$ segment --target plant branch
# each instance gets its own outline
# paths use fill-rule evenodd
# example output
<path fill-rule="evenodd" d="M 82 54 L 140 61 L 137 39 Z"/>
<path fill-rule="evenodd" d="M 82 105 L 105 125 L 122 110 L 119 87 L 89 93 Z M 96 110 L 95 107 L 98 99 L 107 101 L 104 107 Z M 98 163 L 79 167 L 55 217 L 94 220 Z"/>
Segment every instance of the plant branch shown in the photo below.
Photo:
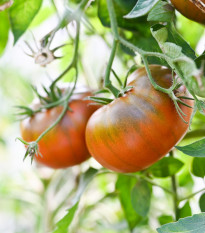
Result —
<path fill-rule="evenodd" d="M 53 95 L 55 96 L 55 94 L 54 89 L 56 84 L 67 72 L 73 68 L 77 69 L 77 61 L 79 45 L 80 31 L 80 24 L 77 20 L 77 29 L 75 41 L 74 53 L 73 58 L 71 62 L 65 70 L 54 80 L 50 86 L 50 89 Z"/>
<path fill-rule="evenodd" d="M 205 188 L 202 189 L 197 191 L 185 197 L 178 200 L 180 202 L 185 200 L 189 200 L 190 199 L 196 195 L 204 191 L 205 191 Z"/>
<path fill-rule="evenodd" d="M 104 82 L 104 87 L 110 90 L 116 98 L 119 96 L 120 91 L 112 85 L 112 82 L 110 80 L 110 75 L 111 71 L 114 58 L 116 53 L 118 43 L 115 39 L 113 42 L 113 44 L 109 60 L 106 70 Z"/>

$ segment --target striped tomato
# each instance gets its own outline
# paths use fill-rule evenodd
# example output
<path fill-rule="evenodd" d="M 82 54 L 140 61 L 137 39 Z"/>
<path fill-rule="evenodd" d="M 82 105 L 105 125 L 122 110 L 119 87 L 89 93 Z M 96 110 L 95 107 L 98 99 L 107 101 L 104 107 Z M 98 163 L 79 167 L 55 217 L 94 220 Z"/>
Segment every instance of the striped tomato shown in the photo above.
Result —
<path fill-rule="evenodd" d="M 168 153 L 182 138 L 185 134 L 189 125 L 183 122 L 177 112 L 173 102 L 168 95 L 158 91 L 153 88 L 148 79 L 145 67 L 135 71 L 129 78 L 133 80 L 128 85 L 134 87 L 121 97 L 118 98 L 109 104 L 97 110 L 91 117 L 88 122 L 86 129 L 86 140 L 88 148 L 91 154 L 100 164 L 109 169 L 114 171 L 127 173 L 142 170 L 153 164 Z M 151 65 L 150 68 L 152 75 L 157 84 L 165 88 L 169 88 L 172 83 L 172 71 L 167 68 L 156 65 Z M 180 104 L 180 108 L 186 115 L 185 119 L 188 123 L 193 109 Z M 184 102 L 189 105 L 193 106 L 193 101 L 186 99 Z M 179 88 L 186 92 L 185 87 Z"/>
<path fill-rule="evenodd" d="M 172 3 L 177 10 L 186 17 L 192 20 L 200 23 L 205 24 L 205 0 L 171 0 Z"/>

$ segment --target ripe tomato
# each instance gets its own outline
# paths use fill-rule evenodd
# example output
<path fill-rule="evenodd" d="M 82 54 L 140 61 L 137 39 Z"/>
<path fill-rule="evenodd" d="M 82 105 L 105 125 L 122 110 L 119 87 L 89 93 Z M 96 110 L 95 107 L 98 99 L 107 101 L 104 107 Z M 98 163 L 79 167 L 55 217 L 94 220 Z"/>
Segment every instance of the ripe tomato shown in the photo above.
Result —
<path fill-rule="evenodd" d="M 86 146 L 85 139 L 85 128 L 88 120 L 91 115 L 99 106 L 93 105 L 88 105 L 89 101 L 82 100 L 85 97 L 91 95 L 90 91 L 79 95 L 74 94 L 69 102 L 69 106 L 72 111 L 68 111 L 58 125 L 56 126 L 43 137 L 38 143 L 39 147 L 39 151 L 43 156 L 35 156 L 36 161 L 45 165 L 52 168 L 63 168 L 79 164 L 89 158 L 89 153 Z M 40 134 L 48 128 L 58 117 L 62 111 L 63 107 L 62 106 L 58 106 L 38 113 L 33 116 L 26 119 L 21 122 L 21 134 L 23 139 L 28 142 L 36 140 Z"/>
<path fill-rule="evenodd" d="M 197 3 L 194 3 L 190 0 L 171 0 L 172 3 L 177 10 L 186 17 L 192 20 L 200 23 L 205 24 L 205 0 L 203 0 L 197 1 L 201 3 L 200 4 L 199 3 L 197 8 L 196 4 L 197 6 Z"/>
<path fill-rule="evenodd" d="M 127 85 L 134 87 L 121 97 L 118 98 L 109 104 L 97 110 L 91 117 L 88 122 L 86 129 L 86 143 L 91 154 L 100 164 L 109 169 L 114 171 L 127 173 L 142 170 L 153 164 L 168 153 L 173 147 L 184 135 L 188 128 L 188 124 L 184 123 L 178 114 L 176 110 L 173 102 L 168 95 L 154 89 L 148 79 L 145 67 L 135 71 L 130 78 L 134 80 Z M 172 82 L 172 72 L 167 68 L 156 65 L 151 65 L 150 68 L 152 75 L 158 85 L 167 88 L 171 86 Z M 192 111 L 192 109 L 183 105 L 179 105 L 181 109 L 186 115 L 185 120 L 189 122 Z M 194 102 L 186 99 L 184 102 L 192 106 Z M 187 89 L 179 87 L 183 92 Z"/>

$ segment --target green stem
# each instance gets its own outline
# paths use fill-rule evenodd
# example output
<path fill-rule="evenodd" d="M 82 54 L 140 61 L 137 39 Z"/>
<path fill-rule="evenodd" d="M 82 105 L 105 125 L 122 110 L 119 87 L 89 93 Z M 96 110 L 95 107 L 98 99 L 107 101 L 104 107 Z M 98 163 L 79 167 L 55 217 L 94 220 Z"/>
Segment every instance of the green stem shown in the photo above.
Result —
<path fill-rule="evenodd" d="M 80 24 L 81 23 L 77 22 L 77 29 L 75 41 L 74 53 L 73 58 L 71 62 L 65 70 L 54 80 L 50 86 L 50 89 L 53 95 L 54 96 L 55 96 L 55 92 L 54 89 L 56 84 L 70 69 L 75 68 L 76 70 L 77 65 L 77 61 L 79 45 L 80 31 Z"/>
<path fill-rule="evenodd" d="M 113 62 L 116 52 L 118 43 L 115 39 L 113 42 L 113 44 L 109 60 L 106 70 L 104 82 L 104 87 L 110 90 L 116 98 L 119 96 L 120 91 L 112 85 L 112 82 L 110 80 L 110 75 Z"/>
<path fill-rule="evenodd" d="M 172 191 L 156 183 L 147 177 L 143 176 L 140 177 L 154 186 L 161 188 L 161 189 L 170 194 L 173 196 L 176 194 Z"/>
<path fill-rule="evenodd" d="M 179 202 L 186 200 L 189 200 L 190 199 L 199 193 L 203 192 L 204 190 L 205 192 L 205 188 L 204 188 L 200 190 L 187 196 L 183 198 L 179 199 Z"/>
<path fill-rule="evenodd" d="M 77 75 L 76 74 L 76 79 L 73 87 L 71 92 L 69 93 L 64 102 L 63 109 L 61 113 L 55 122 L 48 128 L 37 138 L 36 143 L 38 143 L 46 134 L 60 122 L 65 114 L 68 108 L 68 103 L 70 99 L 70 98 L 72 95 L 75 88 L 77 79 Z"/>
<path fill-rule="evenodd" d="M 150 70 L 149 67 L 147 60 L 143 55 L 142 58 L 142 59 L 144 63 L 145 67 L 145 68 L 147 72 L 148 77 L 151 83 L 156 90 L 169 94 L 170 93 L 170 89 L 163 88 L 158 85 L 154 80 L 153 78 Z"/>
<path fill-rule="evenodd" d="M 118 25 L 116 16 L 114 7 L 113 2 L 113 0 L 107 0 L 107 5 L 110 19 L 111 25 L 111 27 L 113 34 L 115 40 L 119 40 Z"/>
<path fill-rule="evenodd" d="M 174 196 L 175 194 L 174 192 L 156 183 L 152 180 L 142 174 L 133 174 L 129 173 L 124 175 L 136 178 L 140 178 L 146 181 L 152 185 L 160 188 L 166 192 Z"/>
<path fill-rule="evenodd" d="M 47 34 L 45 35 L 41 41 L 44 42 L 42 41 L 49 39 L 47 38 L 53 37 L 58 30 L 65 27 L 67 25 L 72 21 L 74 20 L 79 21 L 82 16 L 83 11 L 89 1 L 90 0 L 82 0 L 79 4 L 76 10 L 70 13 L 68 17 L 66 19 L 66 14 L 57 26 L 51 31 Z"/>
<path fill-rule="evenodd" d="M 175 217 L 176 222 L 179 218 L 179 210 L 178 206 L 179 200 L 178 195 L 177 184 L 176 177 L 177 176 L 173 175 L 171 177 L 172 188 L 173 192 L 175 195 L 173 195 L 174 210 L 175 216 Z M 170 157 L 173 157 L 173 151 L 170 152 Z"/>
<path fill-rule="evenodd" d="M 110 75 L 114 58 L 117 50 L 118 43 L 118 39 L 119 35 L 118 32 L 118 28 L 116 16 L 113 3 L 113 0 L 107 0 L 107 3 L 108 9 L 111 25 L 111 27 L 113 34 L 114 39 L 112 48 L 109 60 L 106 71 L 105 76 L 104 83 L 104 87 L 110 90 L 116 98 L 119 97 L 120 91 L 112 85 L 112 83 L 110 80 Z"/>

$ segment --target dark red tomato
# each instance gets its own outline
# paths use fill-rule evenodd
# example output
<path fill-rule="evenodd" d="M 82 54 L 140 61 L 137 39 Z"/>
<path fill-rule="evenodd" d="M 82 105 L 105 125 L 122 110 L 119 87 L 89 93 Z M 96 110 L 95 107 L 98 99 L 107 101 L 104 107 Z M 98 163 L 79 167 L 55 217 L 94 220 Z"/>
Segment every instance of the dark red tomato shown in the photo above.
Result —
<path fill-rule="evenodd" d="M 192 20 L 200 23 L 205 24 L 205 0 L 171 0 L 172 3 L 177 10 L 186 17 Z"/>
<path fill-rule="evenodd" d="M 79 164 L 89 158 L 89 153 L 86 146 L 85 139 L 85 130 L 87 122 L 92 113 L 100 106 L 92 105 L 88 105 L 89 102 L 82 99 L 92 93 L 88 92 L 80 95 L 74 95 L 74 99 L 70 100 L 69 106 L 73 111 L 68 111 L 58 125 L 56 126 L 43 137 L 38 144 L 39 146 L 39 151 L 43 156 L 35 156 L 36 161 L 45 165 L 52 168 L 63 168 Z M 63 107 L 59 106 L 38 113 L 31 117 L 26 119 L 21 122 L 21 134 L 23 139 L 28 142 L 36 140 L 38 136 L 50 126 L 58 117 L 62 111 Z"/>
<path fill-rule="evenodd" d="M 91 154 L 100 164 L 109 169 L 114 171 L 127 173 L 139 171 L 144 169 L 151 165 L 167 154 L 182 138 L 188 129 L 188 124 L 184 123 L 178 114 L 176 110 L 173 102 L 168 95 L 155 90 L 149 81 L 144 67 L 135 71 L 130 77 L 133 81 L 127 85 L 134 87 L 123 96 L 114 100 L 113 102 L 97 110 L 91 117 L 88 122 L 86 129 L 86 143 Z M 156 65 L 151 65 L 150 68 L 152 75 L 156 83 L 165 88 L 171 87 L 172 82 L 172 71 L 166 68 Z M 187 115 L 184 120 L 189 121 L 193 109 L 180 105 L 181 110 Z M 189 100 L 184 100 L 185 104 L 193 105 L 193 101 Z M 186 91 L 185 88 L 179 88 L 183 91 Z"/>

